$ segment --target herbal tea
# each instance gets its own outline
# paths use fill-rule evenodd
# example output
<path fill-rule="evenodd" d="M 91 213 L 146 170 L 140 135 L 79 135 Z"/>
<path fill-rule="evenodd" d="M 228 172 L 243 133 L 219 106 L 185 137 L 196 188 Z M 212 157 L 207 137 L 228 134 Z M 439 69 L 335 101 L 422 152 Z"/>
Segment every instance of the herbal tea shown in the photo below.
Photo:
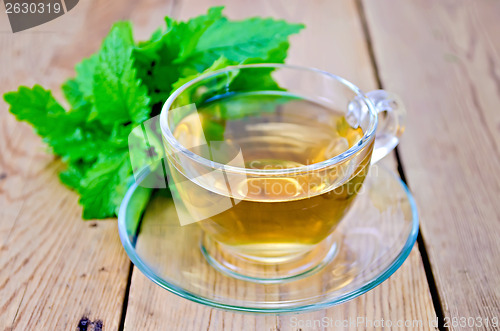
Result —
<path fill-rule="evenodd" d="M 228 188 L 226 175 L 209 183 L 187 178 L 177 167 L 171 165 L 171 172 L 180 197 L 186 202 L 188 213 L 210 215 L 197 223 L 209 236 L 241 255 L 265 260 L 292 257 L 307 251 L 331 234 L 350 206 L 368 171 L 372 146 L 333 166 L 327 166 L 317 170 L 290 174 L 250 174 L 237 177 Z M 238 94 L 208 102 L 178 122 L 173 133 L 175 138 L 193 152 L 213 161 L 225 164 L 238 152 L 245 169 L 289 169 L 322 162 L 340 154 L 359 142 L 363 135 L 362 130 L 352 128 L 341 113 L 322 105 L 281 92 L 272 94 L 256 93 Z M 226 153 L 213 153 L 206 145 L 213 146 L 218 141 L 224 141 Z M 230 200 L 230 207 L 219 210 L 215 208 Z"/>

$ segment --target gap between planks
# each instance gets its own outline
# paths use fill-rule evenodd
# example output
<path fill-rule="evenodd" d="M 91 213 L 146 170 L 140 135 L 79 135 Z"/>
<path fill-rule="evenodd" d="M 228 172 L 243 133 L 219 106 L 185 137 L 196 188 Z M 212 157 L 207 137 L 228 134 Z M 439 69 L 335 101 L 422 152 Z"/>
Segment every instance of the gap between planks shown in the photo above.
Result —
<path fill-rule="evenodd" d="M 446 329 L 443 323 L 444 319 L 444 315 L 441 298 L 437 289 L 435 278 L 432 270 L 421 229 L 419 226 L 419 231 L 417 239 L 417 243 L 428 284 L 435 312 L 438 319 L 438 329 L 441 330 L 447 330 Z M 358 10 L 359 16 L 362 26 L 363 33 L 364 33 L 368 51 L 378 88 L 383 89 L 384 87 L 380 75 L 373 47 L 373 41 L 371 37 L 362 0 L 355 0 L 356 6 Z M 411 189 L 406 177 L 403 164 L 398 147 L 395 147 L 395 157 L 397 165 L 397 170 L 403 182 Z"/>

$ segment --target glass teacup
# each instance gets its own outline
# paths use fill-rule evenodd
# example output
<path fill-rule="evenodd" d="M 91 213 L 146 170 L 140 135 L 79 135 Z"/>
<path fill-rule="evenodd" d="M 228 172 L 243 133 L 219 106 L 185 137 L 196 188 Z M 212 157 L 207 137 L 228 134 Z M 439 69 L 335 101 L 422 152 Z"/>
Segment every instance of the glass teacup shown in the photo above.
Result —
<path fill-rule="evenodd" d="M 202 75 L 180 87 L 167 100 L 159 117 L 168 164 L 166 171 L 181 225 L 197 223 L 204 231 L 201 249 L 212 265 L 235 277 L 264 281 L 280 281 L 316 270 L 334 257 L 336 249 L 335 228 L 347 212 L 360 190 L 370 166 L 386 155 L 397 145 L 403 126 L 404 109 L 396 96 L 380 90 L 363 94 L 356 86 L 342 78 L 317 69 L 277 64 L 261 64 L 235 66 Z"/>

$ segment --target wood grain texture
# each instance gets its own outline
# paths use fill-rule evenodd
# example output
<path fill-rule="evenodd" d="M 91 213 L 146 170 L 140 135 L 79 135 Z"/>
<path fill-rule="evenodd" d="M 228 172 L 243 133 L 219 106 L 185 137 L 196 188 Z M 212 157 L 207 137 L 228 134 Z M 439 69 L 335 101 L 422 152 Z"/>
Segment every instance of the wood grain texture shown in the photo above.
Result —
<path fill-rule="evenodd" d="M 28 125 L 17 122 L 9 112 L 3 99 L 0 103 L 0 330 L 74 330 L 84 314 L 92 321 L 101 320 L 106 330 L 117 330 L 119 325 L 130 263 L 121 246 L 118 236 L 115 221 L 85 222 L 81 220 L 81 209 L 77 202 L 78 197 L 59 182 L 56 172 L 62 168 L 61 163 L 45 152 L 46 148 Z M 30 86 L 37 83 L 54 90 L 60 96 L 59 85 L 72 75 L 74 65 L 97 49 L 113 22 L 119 19 L 131 19 L 136 25 L 137 36 L 143 38 L 160 23 L 171 7 L 171 2 L 151 0 L 141 2 L 141 11 L 137 10 L 138 3 L 134 1 L 109 2 L 103 1 L 81 1 L 70 13 L 39 27 L 12 35 L 5 12 L 0 12 L 0 93 L 16 89 L 21 84 Z"/>
<path fill-rule="evenodd" d="M 364 2 L 382 83 L 388 89 L 399 93 L 408 106 L 410 126 L 400 147 L 406 174 L 420 207 L 422 231 L 445 316 L 484 318 L 500 317 L 500 243 L 498 236 L 500 229 L 500 211 L 498 207 L 500 192 L 500 34 L 500 3 L 496 1 L 419 1 L 407 2 L 383 0 Z M 458 327 L 452 329 L 470 329 Z"/>
<path fill-rule="evenodd" d="M 178 330 L 298 330 L 291 317 L 303 322 L 329 317 L 335 320 L 356 319 L 358 316 L 373 320 L 422 320 L 424 325 L 413 329 L 428 330 L 427 321 L 436 318 L 419 252 L 415 246 L 406 262 L 389 280 L 370 292 L 345 304 L 321 311 L 296 315 L 254 315 L 233 313 L 209 308 L 183 299 L 160 288 L 147 279 L 137 268 L 133 272 L 124 330 L 155 330 L 159 329 Z M 354 82 L 364 90 L 376 89 L 376 82 L 355 1 L 309 1 L 306 6 L 300 0 L 288 1 L 216 1 L 182 0 L 174 10 L 176 17 L 184 19 L 203 13 L 209 6 L 226 4 L 226 15 L 234 19 L 241 19 L 250 16 L 272 16 L 290 21 L 306 23 L 307 28 L 298 35 L 292 37 L 288 63 L 315 66 L 343 76 Z M 345 328 L 302 328 L 302 330 L 341 330 Z M 352 324 L 348 329 L 353 330 L 361 329 Z M 384 161 L 390 164 L 393 160 Z"/>

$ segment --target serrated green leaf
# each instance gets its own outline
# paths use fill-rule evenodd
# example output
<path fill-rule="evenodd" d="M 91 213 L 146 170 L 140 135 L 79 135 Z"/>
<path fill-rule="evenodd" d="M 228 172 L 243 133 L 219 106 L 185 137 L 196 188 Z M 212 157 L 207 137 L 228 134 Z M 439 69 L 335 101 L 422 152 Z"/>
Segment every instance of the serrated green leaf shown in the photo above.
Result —
<path fill-rule="evenodd" d="M 93 93 L 95 102 L 96 116 L 100 122 L 106 125 L 124 124 L 130 122 L 138 124 L 149 118 L 150 111 L 147 90 L 136 76 L 136 71 L 133 66 L 134 62 L 131 56 L 134 45 L 131 24 L 126 22 L 115 23 L 110 33 L 106 38 L 99 53 L 99 59 L 95 69 L 93 88 Z"/>
<path fill-rule="evenodd" d="M 130 161 L 126 150 L 121 153 L 117 153 L 114 155 L 102 154 L 98 159 L 86 173 L 84 178 L 80 182 L 80 192 L 81 196 L 80 203 L 83 207 L 83 218 L 88 219 L 101 218 L 105 218 L 115 214 L 117 208 L 120 204 L 127 191 L 132 173 Z"/>
<path fill-rule="evenodd" d="M 6 93 L 4 96 L 5 101 L 11 105 L 10 112 L 15 115 L 18 120 L 30 123 L 47 144 L 53 149 L 54 153 L 66 159 L 81 159 L 90 160 L 96 157 L 99 150 L 103 148 L 104 143 L 107 141 L 107 137 L 101 135 L 99 128 L 93 125 L 91 134 L 85 130 L 86 113 L 74 111 L 68 112 L 57 102 L 50 91 L 43 89 L 40 85 L 35 85 L 32 89 L 22 86 L 15 92 Z"/>
<path fill-rule="evenodd" d="M 62 86 L 63 93 L 73 109 L 77 109 L 87 107 L 86 111 L 91 111 L 94 100 L 93 92 L 93 88 L 95 69 L 98 62 L 98 57 L 96 53 L 90 57 L 83 60 L 75 66 L 76 78 L 68 79 Z"/>
<path fill-rule="evenodd" d="M 177 61 L 186 63 L 192 62 L 198 65 L 205 66 L 209 65 L 218 58 L 222 56 L 233 62 L 239 63 L 251 58 L 257 58 L 263 60 L 268 60 L 270 51 L 282 47 L 282 43 L 287 42 L 288 38 L 291 34 L 298 33 L 304 26 L 300 24 L 290 24 L 282 20 L 256 18 L 239 21 L 230 21 L 223 19 L 217 21 L 204 31 L 195 47 L 190 48 L 190 52 L 183 53 Z M 281 56 L 278 60 L 285 60 Z"/>

